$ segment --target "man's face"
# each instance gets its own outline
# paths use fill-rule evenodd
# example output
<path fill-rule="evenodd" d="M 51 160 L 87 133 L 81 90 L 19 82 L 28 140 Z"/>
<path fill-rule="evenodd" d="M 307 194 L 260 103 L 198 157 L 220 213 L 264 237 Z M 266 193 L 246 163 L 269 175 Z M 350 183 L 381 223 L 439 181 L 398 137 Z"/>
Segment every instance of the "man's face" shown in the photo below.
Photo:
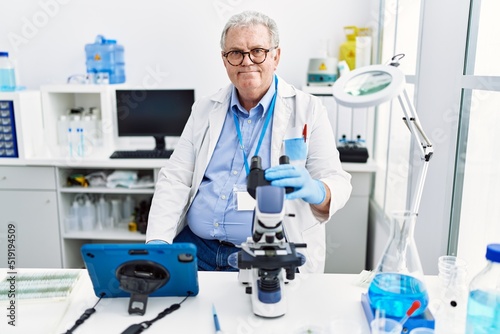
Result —
<path fill-rule="evenodd" d="M 232 66 L 223 56 L 222 58 L 229 78 L 238 90 L 240 95 L 250 94 L 255 95 L 264 95 L 271 83 L 280 58 L 280 48 L 268 53 L 265 61 L 260 64 L 254 64 L 246 54 L 242 64 L 238 66 Z M 262 25 L 255 25 L 257 26 L 232 28 L 227 32 L 224 52 L 231 51 L 241 51 L 246 52 L 258 48 L 269 49 L 277 46 L 271 44 L 268 31 L 266 27 Z"/>

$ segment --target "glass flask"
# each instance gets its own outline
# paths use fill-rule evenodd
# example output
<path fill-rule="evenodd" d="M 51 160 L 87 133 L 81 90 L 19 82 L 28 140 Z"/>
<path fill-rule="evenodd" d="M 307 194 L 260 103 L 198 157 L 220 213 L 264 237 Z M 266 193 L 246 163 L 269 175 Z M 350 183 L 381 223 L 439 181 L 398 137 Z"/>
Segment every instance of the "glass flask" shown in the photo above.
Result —
<path fill-rule="evenodd" d="M 391 217 L 390 233 L 388 242 L 375 270 L 375 274 L 369 286 L 368 295 L 370 306 L 374 309 L 378 309 L 385 312 L 385 315 L 390 317 L 401 318 L 405 316 L 407 311 L 412 305 L 414 301 L 418 300 L 421 306 L 414 312 L 412 316 L 416 316 L 422 314 L 428 306 L 429 298 L 426 287 L 423 280 L 423 272 L 419 256 L 414 238 L 414 230 L 417 217 L 416 213 L 408 211 L 394 212 Z"/>

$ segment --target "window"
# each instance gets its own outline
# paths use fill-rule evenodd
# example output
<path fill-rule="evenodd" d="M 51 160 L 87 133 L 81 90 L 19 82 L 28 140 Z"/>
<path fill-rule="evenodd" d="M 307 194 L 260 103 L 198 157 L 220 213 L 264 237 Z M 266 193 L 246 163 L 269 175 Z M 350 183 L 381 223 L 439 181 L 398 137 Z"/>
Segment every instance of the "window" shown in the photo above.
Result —
<path fill-rule="evenodd" d="M 458 156 L 455 175 L 456 179 L 453 200 L 453 212 L 450 239 L 450 253 L 456 252 L 468 262 L 469 274 L 472 278 L 484 265 L 486 244 L 500 241 L 500 160 L 498 153 L 498 137 L 495 133 L 500 127 L 500 64 L 498 60 L 500 56 L 500 27 L 496 22 L 500 7 L 498 0 L 472 1 L 469 34 L 467 40 L 467 61 L 463 86 L 463 94 L 458 142 Z"/>

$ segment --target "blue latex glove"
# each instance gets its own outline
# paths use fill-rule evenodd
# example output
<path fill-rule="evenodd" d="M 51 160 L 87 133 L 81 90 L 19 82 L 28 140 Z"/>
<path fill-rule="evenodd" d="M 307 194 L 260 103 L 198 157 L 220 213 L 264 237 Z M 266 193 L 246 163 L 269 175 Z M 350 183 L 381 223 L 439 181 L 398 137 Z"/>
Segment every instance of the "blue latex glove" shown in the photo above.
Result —
<path fill-rule="evenodd" d="M 296 199 L 300 198 L 311 204 L 320 204 L 326 199 L 326 190 L 324 185 L 321 181 L 313 179 L 305 167 L 301 167 L 288 164 L 283 164 L 268 168 L 265 172 L 265 176 L 266 180 L 270 181 L 272 186 L 287 187 L 291 187 L 295 189 L 293 192 L 286 195 L 286 199 Z"/>

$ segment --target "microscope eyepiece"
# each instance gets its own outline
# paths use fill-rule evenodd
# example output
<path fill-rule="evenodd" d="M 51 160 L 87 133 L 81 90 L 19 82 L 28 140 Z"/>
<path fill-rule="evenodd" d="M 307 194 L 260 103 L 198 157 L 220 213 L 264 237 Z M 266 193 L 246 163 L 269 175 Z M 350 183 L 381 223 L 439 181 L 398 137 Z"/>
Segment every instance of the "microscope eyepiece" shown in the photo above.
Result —
<path fill-rule="evenodd" d="M 251 159 L 250 170 L 257 169 L 262 169 L 262 165 L 261 158 L 260 156 L 253 156 Z"/>
<path fill-rule="evenodd" d="M 280 165 L 284 164 L 288 164 L 290 163 L 289 158 L 287 155 L 284 155 L 279 158 L 279 163 Z"/>

